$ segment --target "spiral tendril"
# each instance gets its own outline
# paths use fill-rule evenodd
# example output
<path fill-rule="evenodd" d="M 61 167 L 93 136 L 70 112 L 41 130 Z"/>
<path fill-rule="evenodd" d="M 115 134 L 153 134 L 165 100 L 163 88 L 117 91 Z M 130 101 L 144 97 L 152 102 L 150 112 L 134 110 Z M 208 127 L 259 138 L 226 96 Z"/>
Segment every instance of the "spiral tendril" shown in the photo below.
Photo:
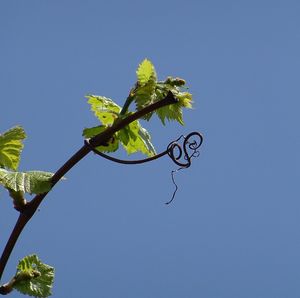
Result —
<path fill-rule="evenodd" d="M 168 155 L 172 160 L 175 164 L 180 167 L 176 170 L 172 170 L 171 175 L 173 184 L 175 185 L 175 189 L 173 193 L 172 198 L 165 204 L 170 204 L 173 200 L 178 189 L 178 187 L 175 181 L 174 174 L 180 170 L 187 168 L 191 166 L 191 159 L 200 155 L 199 149 L 203 142 L 203 136 L 198 132 L 191 132 L 187 136 L 181 135 L 177 140 L 173 141 L 168 145 L 166 150 L 161 153 L 151 157 L 143 159 L 135 160 L 124 160 L 116 158 L 99 151 L 91 145 L 87 139 L 84 140 L 85 145 L 89 147 L 94 153 L 111 161 L 123 164 L 139 164 L 149 162 L 158 159 L 163 156 Z M 182 147 L 179 141 L 183 138 L 183 143 Z"/>

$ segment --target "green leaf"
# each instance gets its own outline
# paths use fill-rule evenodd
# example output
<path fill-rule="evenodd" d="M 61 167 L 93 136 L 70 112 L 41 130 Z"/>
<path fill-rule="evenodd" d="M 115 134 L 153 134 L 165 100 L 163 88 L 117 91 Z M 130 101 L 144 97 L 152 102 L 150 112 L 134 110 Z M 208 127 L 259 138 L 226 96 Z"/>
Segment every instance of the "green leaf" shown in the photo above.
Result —
<path fill-rule="evenodd" d="M 175 104 L 158 109 L 156 112 L 160 120 L 162 121 L 163 125 L 167 124 L 165 122 L 166 118 L 168 121 L 175 120 L 181 124 L 182 125 L 184 124 L 182 114 L 182 110 L 181 106 L 177 103 Z"/>
<path fill-rule="evenodd" d="M 107 143 L 105 146 L 100 146 L 96 147 L 96 149 L 102 152 L 115 152 L 119 147 L 119 141 L 114 135 Z M 87 139 L 91 138 L 99 134 L 104 131 L 107 127 L 103 126 L 98 126 L 90 128 L 85 128 L 82 135 Z"/>
<path fill-rule="evenodd" d="M 17 268 L 17 272 L 15 276 L 15 281 L 12 287 L 17 290 L 23 294 L 38 297 L 50 297 L 54 279 L 54 268 L 46 264 L 42 263 L 36 255 L 29 255 L 20 260 Z"/>
<path fill-rule="evenodd" d="M 88 102 L 91 106 L 91 109 L 94 113 L 96 117 L 100 120 L 102 124 L 107 125 L 112 125 L 116 118 L 118 118 L 121 108 L 120 106 L 119 106 L 110 99 L 103 96 L 89 95 L 85 97 L 88 98 Z"/>
<path fill-rule="evenodd" d="M 175 97 L 179 99 L 178 103 L 169 105 L 155 111 L 161 121 L 165 125 L 166 120 L 174 120 L 178 122 L 183 125 L 184 124 L 182 114 L 183 114 L 182 109 L 185 108 L 191 108 L 192 99 L 192 95 L 190 93 L 181 91 L 185 85 L 185 80 L 178 78 L 169 77 L 164 81 L 157 81 L 157 76 L 153 64 L 149 60 L 145 59 L 139 66 L 137 72 L 138 81 L 135 88 L 132 93 L 134 100 L 136 104 L 136 109 L 140 110 L 149 105 L 153 103 L 163 99 L 168 93 L 170 90 L 174 95 Z M 154 113 L 153 111 L 142 118 L 148 120 L 149 120 Z"/>
<path fill-rule="evenodd" d="M 156 96 L 155 92 L 157 80 L 157 77 L 155 69 L 153 65 L 149 60 L 145 59 L 139 66 L 137 72 L 137 77 L 138 81 L 135 88 L 132 93 L 132 95 L 136 104 L 136 110 L 140 110 L 146 106 L 156 101 Z M 149 119 L 153 113 L 150 113 L 143 118 Z"/>
<path fill-rule="evenodd" d="M 48 192 L 52 187 L 50 179 L 53 175 L 53 173 L 46 172 L 40 171 L 16 172 L 9 171 L 4 169 L 0 169 L 0 182 L 5 188 L 10 189 L 17 192 L 21 192 L 25 193 L 26 192 L 32 194 L 32 193 L 36 194 Z"/>
<path fill-rule="evenodd" d="M 192 95 L 185 91 L 181 91 L 185 83 L 184 79 L 168 77 L 164 82 L 158 82 L 156 90 L 157 100 L 161 100 L 166 96 L 169 91 L 171 91 L 175 97 L 179 100 L 177 103 L 166 106 L 159 109 L 155 111 L 158 116 L 165 126 L 165 120 L 171 121 L 174 120 L 178 122 L 182 125 L 184 124 L 183 119 L 183 113 L 182 108 L 192 108 Z"/>
<path fill-rule="evenodd" d="M 136 107 L 137 111 L 138 111 L 153 103 L 157 101 L 157 97 L 155 92 L 156 86 L 156 82 L 151 80 L 145 85 L 140 87 L 135 88 L 134 95 L 133 97 L 136 104 Z M 149 114 L 144 117 L 146 119 L 150 119 L 151 116 Z"/>
<path fill-rule="evenodd" d="M 101 125 L 98 126 L 89 128 L 85 128 L 83 131 L 82 135 L 87 139 L 91 138 L 103 132 L 106 128 L 105 126 Z"/>
<path fill-rule="evenodd" d="M 174 120 L 178 122 L 182 125 L 184 125 L 183 118 L 183 113 L 182 108 L 192 108 L 191 104 L 192 98 L 191 94 L 186 92 L 184 93 L 180 92 L 176 94 L 174 91 L 174 93 L 175 97 L 179 99 L 179 102 L 174 104 L 163 107 L 155 111 L 160 119 L 165 126 L 165 120 L 171 121 Z"/>
<path fill-rule="evenodd" d="M 138 83 L 142 86 L 148 83 L 150 79 L 154 77 L 156 78 L 156 74 L 155 69 L 152 63 L 147 59 L 146 59 L 142 61 L 142 62 L 139 66 L 136 72 L 138 81 Z"/>
<path fill-rule="evenodd" d="M 142 149 L 141 151 L 149 156 L 152 156 L 156 154 L 155 148 L 151 142 L 151 137 L 147 130 L 144 128 L 140 126 L 138 134 L 139 134 L 139 136 L 143 142 L 143 146 L 145 149 L 145 153 Z"/>
<path fill-rule="evenodd" d="M 148 134 L 147 130 L 142 127 L 137 120 L 120 130 L 117 134 L 118 137 L 127 153 L 130 154 L 140 151 L 148 156 L 152 156 L 156 154 L 154 147 L 151 142 L 151 138 L 149 132 Z"/>
<path fill-rule="evenodd" d="M 86 129 L 82 132 L 85 138 L 90 138 L 100 133 L 109 126 L 113 125 L 118 118 L 122 119 L 130 114 L 128 108 L 132 102 L 135 102 L 137 112 L 149 105 L 163 99 L 170 91 L 178 99 L 177 103 L 166 106 L 144 116 L 143 119 L 149 120 L 155 112 L 165 126 L 166 120 L 170 121 L 174 120 L 183 125 L 183 108 L 192 108 L 192 95 L 186 91 L 185 84 L 185 80 L 177 77 L 169 77 L 164 81 L 158 81 L 155 69 L 150 60 L 146 59 L 138 66 L 137 73 L 137 82 L 131 90 L 129 95 L 122 109 L 110 99 L 105 97 L 93 95 L 86 96 L 90 105 L 92 110 L 103 125 Z M 155 155 L 155 150 L 151 142 L 149 133 L 140 125 L 138 121 L 135 121 L 117 132 L 115 134 L 110 143 L 105 146 L 99 147 L 100 151 L 112 152 L 118 149 L 119 141 L 123 146 L 128 154 L 134 153 L 139 151 L 149 156 Z"/>
<path fill-rule="evenodd" d="M 10 129 L 2 134 L 0 134 L 0 167 L 3 167 L 8 169 L 15 170 L 18 168 L 20 160 L 20 156 L 24 145 L 23 145 L 22 141 L 27 137 L 23 128 L 19 126 L 17 126 Z"/>

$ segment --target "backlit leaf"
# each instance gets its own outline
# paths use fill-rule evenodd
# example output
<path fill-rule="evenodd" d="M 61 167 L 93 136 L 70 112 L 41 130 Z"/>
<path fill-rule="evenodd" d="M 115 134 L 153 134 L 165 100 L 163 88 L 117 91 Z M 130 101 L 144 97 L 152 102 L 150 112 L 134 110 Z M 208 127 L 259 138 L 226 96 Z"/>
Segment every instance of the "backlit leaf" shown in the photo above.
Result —
<path fill-rule="evenodd" d="M 150 60 L 146 59 L 138 66 L 137 73 L 137 81 L 131 90 L 124 105 L 123 109 L 110 99 L 102 96 L 89 95 L 87 97 L 92 110 L 103 125 L 91 128 L 85 129 L 82 135 L 86 138 L 90 138 L 100 133 L 108 127 L 113 125 L 118 118 L 123 119 L 130 114 L 127 109 L 133 101 L 136 105 L 136 110 L 139 111 L 147 106 L 163 99 L 164 99 L 170 91 L 178 100 L 178 102 L 163 107 L 142 117 L 148 121 L 155 112 L 165 126 L 166 121 L 176 121 L 183 125 L 183 108 L 192 108 L 192 95 L 186 91 L 185 84 L 185 80 L 177 77 L 168 77 L 163 81 L 158 81 L 155 69 Z M 115 134 L 110 143 L 105 146 L 99 147 L 100 151 L 112 152 L 118 149 L 119 141 L 123 146 L 128 154 L 134 153 L 139 151 L 149 156 L 155 155 L 155 150 L 151 142 L 149 133 L 140 125 L 138 121 L 134 121 L 117 132 Z M 122 110 L 122 115 L 119 114 Z"/>
<path fill-rule="evenodd" d="M 154 67 L 152 63 L 147 59 L 145 59 L 139 66 L 137 72 L 137 78 L 138 80 L 135 88 L 133 92 L 134 102 L 135 100 L 137 110 L 139 110 L 152 103 L 155 102 L 156 98 L 155 91 L 157 80 L 156 72 Z M 151 115 L 146 115 L 145 118 L 147 118 L 151 117 Z"/>
<path fill-rule="evenodd" d="M 23 128 L 19 126 L 17 126 L 10 129 L 2 134 L 0 134 L 0 167 L 3 167 L 8 169 L 15 170 L 18 168 L 20 160 L 20 156 L 23 148 L 23 144 L 22 141 L 27 137 Z"/>
<path fill-rule="evenodd" d="M 12 287 L 17 290 L 23 294 L 32 296 L 37 297 L 47 297 L 51 295 L 51 290 L 53 285 L 54 277 L 54 268 L 46 264 L 42 263 L 36 255 L 29 255 L 22 259 L 19 263 L 17 267 L 17 272 L 15 276 L 16 281 Z"/>
<path fill-rule="evenodd" d="M 91 138 L 103 132 L 106 128 L 105 126 L 101 125 L 98 126 L 89 128 L 85 128 L 83 131 L 82 135 L 87 139 Z"/>
<path fill-rule="evenodd" d="M 156 154 L 154 147 L 151 142 L 151 138 L 149 134 L 146 129 L 145 129 L 138 123 L 140 122 L 136 120 L 118 132 L 117 135 L 127 153 L 130 154 L 137 152 L 141 152 L 147 155 L 148 156 L 152 156 Z"/>
<path fill-rule="evenodd" d="M 94 113 L 96 117 L 100 120 L 103 125 L 112 125 L 115 120 L 118 116 L 120 112 L 121 108 L 115 103 L 110 99 L 103 96 L 89 95 L 85 97 L 89 98 L 88 99 L 88 103 L 91 105 L 91 109 Z"/>
<path fill-rule="evenodd" d="M 178 99 L 178 102 L 161 108 L 155 111 L 161 121 L 165 126 L 165 120 L 172 121 L 177 121 L 182 125 L 184 124 L 183 119 L 183 108 L 192 108 L 192 95 L 188 92 L 182 90 L 185 83 L 184 79 L 168 77 L 164 82 L 158 82 L 156 89 L 157 100 L 161 100 L 166 96 L 168 92 L 172 92 L 174 96 Z"/>
<path fill-rule="evenodd" d="M 170 91 L 180 102 L 166 106 L 144 116 L 143 119 L 149 120 L 155 112 L 164 125 L 165 125 L 167 119 L 169 121 L 174 120 L 183 125 L 182 108 L 191 108 L 192 98 L 191 94 L 182 90 L 185 85 L 185 80 L 177 77 L 175 78 L 170 76 L 164 81 L 158 81 L 154 67 L 149 60 L 145 59 L 139 66 L 137 71 L 138 81 L 133 93 L 136 105 L 136 109 L 140 110 L 153 103 L 163 99 Z"/>
<path fill-rule="evenodd" d="M 116 151 L 119 147 L 119 141 L 114 135 L 107 143 L 105 146 L 100 146 L 96 147 L 96 149 L 102 152 L 112 152 Z M 90 128 L 85 128 L 83 131 L 83 136 L 87 139 L 91 138 L 99 134 L 104 131 L 107 127 L 103 126 L 99 125 L 101 126 L 98 126 Z"/>
<path fill-rule="evenodd" d="M 155 69 L 152 63 L 147 59 L 146 59 L 142 61 L 142 62 L 139 66 L 136 72 L 138 81 L 138 83 L 142 86 L 148 83 L 151 78 L 156 78 L 156 74 Z"/>
<path fill-rule="evenodd" d="M 36 194 L 48 192 L 51 188 L 51 182 L 50 180 L 53 175 L 53 173 L 46 172 L 40 171 L 16 172 L 10 171 L 4 169 L 0 169 L 0 182 L 5 188 L 10 189 L 17 192 L 21 192 L 25 193 L 26 192 L 32 194 L 32 193 Z"/>

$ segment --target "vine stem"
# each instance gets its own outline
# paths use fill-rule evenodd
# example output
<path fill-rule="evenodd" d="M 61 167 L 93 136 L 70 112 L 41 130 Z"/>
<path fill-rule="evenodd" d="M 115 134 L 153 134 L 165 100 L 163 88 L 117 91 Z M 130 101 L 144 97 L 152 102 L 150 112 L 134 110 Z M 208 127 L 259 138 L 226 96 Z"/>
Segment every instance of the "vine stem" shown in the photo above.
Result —
<path fill-rule="evenodd" d="M 19 210 L 20 214 L 7 242 L 0 259 L 0 281 L 9 258 L 19 237 L 27 223 L 29 222 L 43 200 L 49 192 L 46 192 L 35 196 L 35 197 Z M 152 112 L 160 108 L 168 105 L 177 103 L 178 99 L 174 97 L 173 93 L 169 92 L 165 98 L 146 107 L 145 108 L 134 113 L 125 118 L 118 120 L 110 127 L 101 133 L 90 139 L 89 142 L 92 147 L 96 147 L 105 144 L 113 135 L 115 133 L 132 122 L 141 118 L 147 114 Z M 52 187 L 70 170 L 82 159 L 93 150 L 86 144 L 84 144 L 77 152 L 58 169 L 51 179 Z M 7 294 L 6 284 L 5 285 L 0 286 L 0 294 L 4 295 Z"/>

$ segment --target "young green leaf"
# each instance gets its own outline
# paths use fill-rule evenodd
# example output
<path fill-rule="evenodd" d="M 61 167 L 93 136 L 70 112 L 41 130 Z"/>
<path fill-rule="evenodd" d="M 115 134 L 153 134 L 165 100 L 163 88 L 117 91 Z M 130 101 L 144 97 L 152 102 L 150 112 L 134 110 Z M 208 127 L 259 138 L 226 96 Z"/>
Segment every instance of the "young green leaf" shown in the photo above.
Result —
<path fill-rule="evenodd" d="M 148 156 L 152 156 L 156 154 L 154 147 L 151 142 L 151 138 L 149 132 L 140 125 L 139 121 L 136 120 L 124 128 L 120 130 L 117 134 L 118 137 L 127 153 L 130 154 L 140 151 Z"/>
<path fill-rule="evenodd" d="M 18 168 L 20 160 L 20 156 L 23 148 L 23 144 L 22 141 L 27 137 L 23 128 L 19 126 L 17 126 L 10 129 L 2 134 L 0 134 L 0 167 L 3 167 L 8 169 L 15 170 Z"/>
<path fill-rule="evenodd" d="M 105 146 L 100 146 L 96 147 L 96 149 L 102 152 L 115 152 L 119 147 L 119 141 L 114 135 L 107 143 Z M 91 138 L 99 134 L 104 131 L 107 127 L 105 126 L 102 125 L 98 126 L 90 128 L 85 128 L 83 131 L 83 137 L 87 139 Z"/>
<path fill-rule="evenodd" d="M 142 61 L 142 62 L 139 66 L 136 72 L 139 85 L 143 86 L 144 85 L 148 83 L 151 78 L 156 78 L 156 74 L 155 69 L 152 63 L 147 59 L 146 59 Z"/>
<path fill-rule="evenodd" d="M 139 66 L 137 72 L 138 81 L 135 88 L 132 93 L 134 100 L 136 104 L 136 109 L 139 110 L 143 109 L 146 106 L 153 103 L 163 99 L 167 95 L 170 90 L 179 101 L 178 103 L 166 106 L 156 111 L 155 112 L 164 125 L 166 120 L 174 120 L 178 122 L 183 125 L 182 108 L 191 108 L 192 99 L 192 95 L 190 93 L 181 91 L 183 87 L 184 89 L 185 80 L 178 78 L 169 77 L 164 81 L 157 81 L 157 76 L 153 64 L 149 60 L 145 59 Z M 149 120 L 154 113 L 150 113 L 143 117 L 143 119 Z"/>
<path fill-rule="evenodd" d="M 51 290 L 53 285 L 54 277 L 54 268 L 46 264 L 42 263 L 36 255 L 30 255 L 23 258 L 19 263 L 17 267 L 17 272 L 15 276 L 15 281 L 12 287 L 17 290 L 23 294 L 38 297 L 47 297 L 51 295 Z"/>
<path fill-rule="evenodd" d="M 83 137 L 88 138 L 95 136 L 114 123 L 117 118 L 123 118 L 129 115 L 128 108 L 131 102 L 135 102 L 137 111 L 142 109 L 151 104 L 163 99 L 167 96 L 168 92 L 172 92 L 174 96 L 178 99 L 178 102 L 161 108 L 155 111 L 161 121 L 165 125 L 166 120 L 174 120 L 183 125 L 182 108 L 192 108 L 192 95 L 184 90 L 185 81 L 180 78 L 167 77 L 166 81 L 157 81 L 157 77 L 155 69 L 151 61 L 145 59 L 139 66 L 136 72 L 137 76 L 137 81 L 135 85 L 131 90 L 129 95 L 122 109 L 110 99 L 102 96 L 89 95 L 87 98 L 92 110 L 103 125 L 83 130 Z M 135 121 L 116 133 L 114 137 L 108 145 L 97 149 L 106 152 L 112 152 L 118 149 L 119 140 L 129 155 L 130 154 L 139 151 L 149 156 L 155 155 L 155 150 L 151 142 L 149 133 L 145 129 L 141 127 L 138 121 Z M 153 111 L 142 118 L 149 120 L 154 113 Z"/>
<path fill-rule="evenodd" d="M 26 192 L 32 194 L 32 193 L 36 194 L 48 192 L 52 187 L 50 179 L 53 175 L 53 173 L 38 171 L 18 172 L 14 172 L 3 169 L 0 168 L 0 182 L 5 188 L 10 189 L 17 192 L 21 192 L 25 193 Z"/>
<path fill-rule="evenodd" d="M 104 146 L 98 146 L 96 149 L 103 152 L 112 152 L 116 151 L 119 147 L 119 142 L 120 140 L 124 148 L 128 154 L 131 154 L 139 151 L 149 156 L 155 155 L 155 150 L 150 140 L 150 135 L 146 130 L 142 128 L 138 121 L 134 121 L 134 122 L 128 125 L 115 134 L 108 143 Z M 105 97 L 90 95 L 88 102 L 91 106 L 92 112 L 93 110 L 96 116 L 104 125 L 102 125 L 90 128 L 85 128 L 83 131 L 83 136 L 88 139 L 93 137 L 104 131 L 108 126 L 113 124 L 116 119 L 119 115 L 121 108 L 115 103 L 112 100 Z M 125 117 L 126 115 L 122 116 Z"/>
<path fill-rule="evenodd" d="M 151 137 L 149 133 L 146 129 L 141 126 L 139 128 L 139 133 L 138 131 L 139 136 L 143 142 L 143 147 L 146 149 L 145 152 L 143 152 L 143 150 L 139 150 L 141 151 L 144 153 L 149 156 L 154 156 L 156 153 L 155 149 L 152 143 L 151 142 Z"/>
<path fill-rule="evenodd" d="M 88 102 L 91 106 L 91 109 L 103 125 L 98 126 L 90 128 L 83 129 L 83 136 L 88 139 L 104 131 L 108 126 L 112 125 L 119 115 L 122 108 L 110 99 L 103 96 L 90 95 L 86 97 L 88 98 Z M 112 152 L 116 151 L 119 147 L 119 142 L 116 137 L 112 137 L 105 146 L 98 146 L 96 149 L 103 152 Z"/>
<path fill-rule="evenodd" d="M 155 92 L 156 88 L 156 82 L 151 80 L 145 85 L 136 87 L 133 98 L 136 104 L 136 110 L 138 111 L 153 103 L 157 101 L 157 97 Z M 153 112 L 150 114 L 148 114 L 142 118 L 149 120 Z"/>
<path fill-rule="evenodd" d="M 156 101 L 156 96 L 155 92 L 157 80 L 157 77 L 155 69 L 152 63 L 146 58 L 139 66 L 137 72 L 137 77 L 138 81 L 132 93 L 136 106 L 137 110 L 140 110 L 146 106 Z M 152 113 L 145 116 L 144 119 L 149 119 Z"/>
<path fill-rule="evenodd" d="M 185 108 L 190 108 L 192 107 L 191 102 L 192 104 L 192 96 L 190 93 L 186 92 L 181 92 L 175 89 L 171 90 L 172 91 L 175 97 L 179 100 L 178 103 L 177 103 L 163 107 L 155 111 L 160 119 L 165 126 L 165 120 L 171 121 L 173 120 L 178 122 L 182 125 L 184 125 L 183 118 L 183 113 L 182 109 Z"/>
<path fill-rule="evenodd" d="M 182 108 L 192 108 L 192 95 L 188 92 L 182 90 L 186 82 L 182 79 L 178 78 L 168 77 L 165 81 L 157 83 L 156 90 L 156 94 L 157 100 L 161 100 L 166 96 L 168 92 L 172 92 L 174 96 L 178 99 L 177 103 L 163 107 L 155 111 L 161 121 L 165 126 L 165 120 L 171 121 L 173 120 L 178 122 L 182 125 L 184 124 L 182 115 L 183 115 Z"/>
<path fill-rule="evenodd" d="M 82 136 L 84 136 L 84 138 L 88 139 L 93 137 L 103 132 L 107 127 L 103 125 L 99 125 L 99 126 L 89 128 L 85 128 L 83 131 Z"/>
<path fill-rule="evenodd" d="M 96 117 L 100 120 L 103 125 L 112 125 L 113 123 L 120 113 L 121 107 L 119 106 L 110 99 L 103 96 L 89 95 L 85 97 L 88 98 L 88 103 L 91 105 L 91 109 L 94 113 Z"/>

